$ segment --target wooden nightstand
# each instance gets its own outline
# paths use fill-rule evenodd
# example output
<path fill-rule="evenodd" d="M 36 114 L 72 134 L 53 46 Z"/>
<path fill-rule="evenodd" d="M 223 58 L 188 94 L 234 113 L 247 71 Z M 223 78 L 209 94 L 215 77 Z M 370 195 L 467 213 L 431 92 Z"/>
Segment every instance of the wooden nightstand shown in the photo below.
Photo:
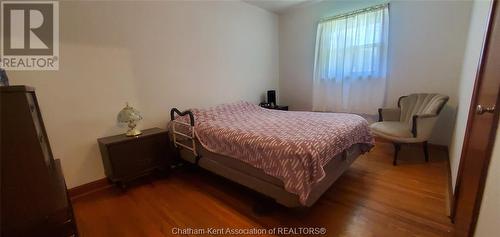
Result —
<path fill-rule="evenodd" d="M 288 106 L 282 106 L 278 105 L 272 106 L 268 106 L 260 105 L 261 107 L 269 109 L 279 110 L 283 110 L 288 111 Z"/>
<path fill-rule="evenodd" d="M 174 158 L 174 154 L 167 130 L 158 128 L 145 129 L 141 135 L 133 137 L 129 137 L 124 134 L 101 138 L 98 139 L 99 146 L 101 153 L 106 176 L 109 180 L 122 188 L 126 188 L 126 183 L 139 177 L 151 174 L 154 170 L 168 171 L 171 163 Z"/>

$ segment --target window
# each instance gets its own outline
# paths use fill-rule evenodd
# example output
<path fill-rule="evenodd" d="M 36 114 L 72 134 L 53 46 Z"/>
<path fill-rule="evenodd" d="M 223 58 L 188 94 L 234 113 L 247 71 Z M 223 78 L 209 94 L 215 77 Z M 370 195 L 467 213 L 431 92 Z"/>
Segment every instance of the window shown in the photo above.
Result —
<path fill-rule="evenodd" d="M 385 82 L 387 71 L 387 60 L 389 17 L 388 5 L 384 4 L 360 10 L 320 21 L 317 30 L 314 69 L 315 90 L 314 95 L 314 106 L 316 110 L 338 110 L 347 112 L 358 111 L 365 112 L 369 109 L 368 105 L 382 104 L 385 93 Z M 375 93 L 382 94 L 381 98 L 376 98 L 366 93 Z M 356 97 L 355 101 L 351 97 Z"/>

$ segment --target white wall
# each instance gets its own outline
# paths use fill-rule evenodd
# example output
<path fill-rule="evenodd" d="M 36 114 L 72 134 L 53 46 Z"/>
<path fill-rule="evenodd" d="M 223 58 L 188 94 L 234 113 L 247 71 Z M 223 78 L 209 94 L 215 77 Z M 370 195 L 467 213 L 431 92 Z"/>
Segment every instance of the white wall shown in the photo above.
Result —
<path fill-rule="evenodd" d="M 494 236 L 500 232 L 500 228 L 499 224 L 500 218 L 500 185 L 499 187 L 500 179 L 500 129 L 497 129 L 496 137 L 492 155 L 489 166 L 487 178 L 478 220 L 475 233 L 475 237 L 485 237 Z"/>
<path fill-rule="evenodd" d="M 55 157 L 62 160 L 63 169 L 69 188 L 105 177 L 96 138 L 125 132 L 125 128 L 116 126 L 116 115 L 127 101 L 142 112 L 144 119 L 139 126 L 145 128 L 155 126 L 164 127 L 169 118 L 169 110 L 173 107 L 184 109 L 240 100 L 245 100 L 257 103 L 262 99 L 265 91 L 278 86 L 278 20 L 276 15 L 242 2 L 209 1 L 147 2 L 75 2 L 61 1 L 60 6 L 60 70 L 56 72 L 8 72 L 12 84 L 26 84 L 36 87 L 43 117 Z"/>
<path fill-rule="evenodd" d="M 468 114 L 475 80 L 482 49 L 483 43 L 485 37 L 489 11 L 490 11 L 490 0 L 475 0 L 473 5 L 467 42 L 465 49 L 465 53 L 459 85 L 458 92 L 458 108 L 455 126 L 449 149 L 449 156 L 453 188 L 454 190 L 456 181 L 462 148 L 467 122 Z"/>
<path fill-rule="evenodd" d="M 452 134 L 457 101 L 457 85 L 459 81 L 471 7 L 471 2 L 467 1 L 391 1 L 390 5 L 389 66 L 389 78 L 387 85 L 386 106 L 395 106 L 398 98 L 403 95 L 415 92 L 433 92 L 445 94 L 450 96 L 450 100 L 439 121 L 437 127 L 441 128 L 433 136 L 430 142 L 438 144 L 448 145 Z M 314 49 L 317 22 L 320 18 L 379 4 L 387 1 L 376 0 L 370 1 L 326 1 L 295 8 L 281 14 L 279 18 L 280 30 L 279 40 L 280 50 L 280 78 L 279 85 L 280 103 L 290 105 L 291 109 L 302 110 L 312 110 L 312 84 Z M 373 113 L 377 113 L 376 107 Z"/>

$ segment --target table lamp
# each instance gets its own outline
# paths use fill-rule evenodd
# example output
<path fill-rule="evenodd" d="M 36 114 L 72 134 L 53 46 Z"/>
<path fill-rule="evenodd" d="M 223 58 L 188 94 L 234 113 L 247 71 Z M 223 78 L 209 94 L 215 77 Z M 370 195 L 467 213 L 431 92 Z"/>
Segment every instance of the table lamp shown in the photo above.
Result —
<path fill-rule="evenodd" d="M 139 111 L 132 107 L 130 107 L 128 103 L 126 103 L 126 107 L 122 109 L 119 113 L 117 117 L 118 122 L 124 123 L 128 123 L 129 130 L 126 133 L 127 136 L 137 136 L 143 133 L 140 130 L 136 128 L 137 122 L 137 121 L 142 120 L 142 116 L 141 116 Z"/>

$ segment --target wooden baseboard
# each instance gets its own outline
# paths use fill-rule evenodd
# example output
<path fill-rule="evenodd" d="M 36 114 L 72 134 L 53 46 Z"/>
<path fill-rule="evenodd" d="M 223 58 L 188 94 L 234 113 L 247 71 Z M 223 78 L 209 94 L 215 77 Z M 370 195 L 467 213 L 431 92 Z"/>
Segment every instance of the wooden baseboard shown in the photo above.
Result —
<path fill-rule="evenodd" d="M 452 220 L 453 209 L 454 199 L 454 194 L 452 178 L 451 164 L 450 161 L 449 151 L 447 150 L 446 154 L 448 159 L 447 158 L 448 174 L 448 191 L 447 189 L 448 195 L 448 217 L 449 215 L 451 222 Z"/>
<path fill-rule="evenodd" d="M 108 188 L 112 186 L 108 179 L 107 178 L 103 178 L 92 182 L 75 187 L 68 190 L 68 193 L 71 199 L 75 199 L 82 196 L 86 195 L 90 193 Z"/>

